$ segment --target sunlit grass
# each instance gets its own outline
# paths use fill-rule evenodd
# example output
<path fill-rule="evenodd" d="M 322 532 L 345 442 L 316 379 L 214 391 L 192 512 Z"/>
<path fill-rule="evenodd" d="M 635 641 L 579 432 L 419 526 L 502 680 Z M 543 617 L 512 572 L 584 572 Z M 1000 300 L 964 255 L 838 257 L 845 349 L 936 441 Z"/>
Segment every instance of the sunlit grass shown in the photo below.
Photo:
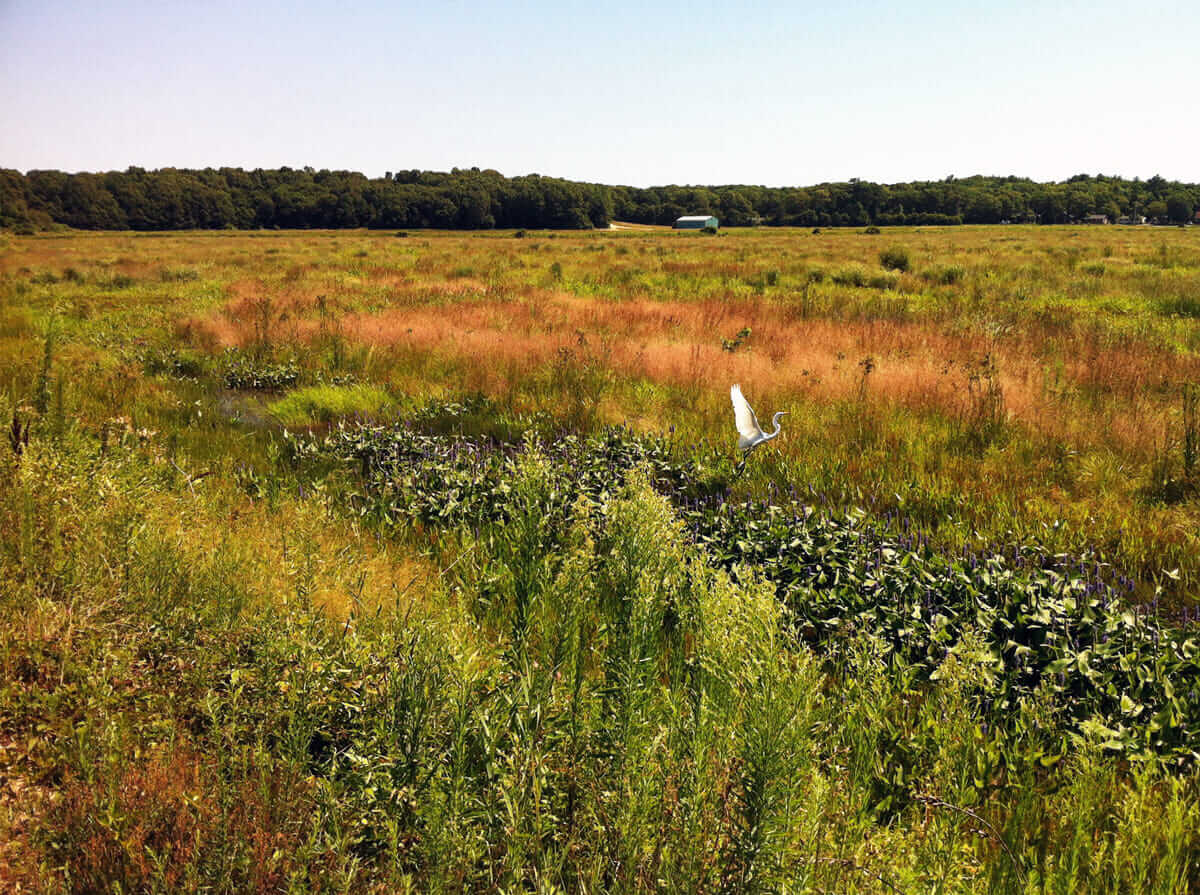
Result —
<path fill-rule="evenodd" d="M 300 388 L 269 404 L 270 412 L 284 425 L 299 426 L 331 422 L 338 419 L 354 417 L 367 418 L 377 418 L 396 406 L 393 399 L 383 390 L 375 386 L 357 384 L 344 386 L 318 385 Z"/>
<path fill-rule="evenodd" d="M 0 240 L 0 423 L 30 426 L 29 448 L 0 440 L 0 647 L 3 774 L 25 801 L 0 798 L 1 869 L 34 890 L 402 891 L 539 889 L 742 891 L 1187 891 L 1200 855 L 1195 771 L 1114 760 L 1084 736 L 1063 760 L 1039 750 L 1066 737 L 1049 702 L 1020 708 L 1047 740 L 1006 740 L 984 729 L 972 691 L 989 669 L 978 638 L 963 637 L 933 688 L 864 632 L 831 655 L 791 640 L 780 607 L 754 574 L 734 581 L 708 568 L 667 505 L 637 485 L 554 521 L 537 515 L 551 478 L 531 459 L 514 481 L 504 525 L 383 524 L 365 518 L 355 461 L 313 471 L 292 461 L 280 432 L 396 418 L 429 432 L 518 440 L 522 426 L 549 438 L 618 423 L 668 435 L 673 449 L 716 477 L 734 469 L 729 383 L 740 381 L 761 418 L 785 409 L 784 435 L 752 457 L 734 492 L 739 500 L 780 494 L 893 520 L 944 555 L 1029 544 L 1096 557 L 1163 615 L 1196 605 L 1200 578 L 1200 473 L 1186 387 L 1200 381 L 1200 246 L 1196 229 L 958 228 L 733 232 L 713 239 L 656 231 L 502 234 L 275 233 L 10 235 Z M 430 398 L 469 402 L 460 414 L 421 416 Z"/>
<path fill-rule="evenodd" d="M 997 536 L 1069 519 L 1103 521 L 1089 536 L 1116 547 L 1115 559 L 1151 578 L 1158 569 L 1182 567 L 1185 582 L 1195 581 L 1197 553 L 1188 537 L 1166 533 L 1196 529 L 1192 506 L 1149 506 L 1139 497 L 1157 457 L 1181 443 L 1179 388 L 1199 377 L 1197 322 L 1181 309 L 1200 286 L 1193 231 L 1150 228 L 891 228 L 880 238 L 853 231 L 735 231 L 713 240 L 638 230 L 585 234 L 420 234 L 405 241 L 371 233 L 135 235 L 14 238 L 1 261 L 10 341 L 9 365 L 18 392 L 37 376 L 37 341 L 55 313 L 62 333 L 59 361 L 75 371 L 101 370 L 112 383 L 102 400 L 147 400 L 137 369 L 144 344 L 170 341 L 216 357 L 225 346 L 303 360 L 310 374 L 352 372 L 397 394 L 446 395 L 481 390 L 530 411 L 574 401 L 576 418 L 675 427 L 715 442 L 727 429 L 724 389 L 741 380 L 757 406 L 790 406 L 792 432 L 823 429 L 840 403 L 860 393 L 893 442 L 877 462 L 847 462 L 841 441 L 784 437 L 775 448 L 808 468 L 842 462 L 844 490 L 883 499 L 902 488 L 954 495 L 985 487 L 990 502 L 964 500 L 958 527 Z M 944 430 L 972 418 L 972 375 L 986 356 L 1003 397 L 1004 444 L 965 458 Z M 908 271 L 885 271 L 878 254 L 893 244 L 906 248 Z M 327 420 L 355 406 L 299 410 L 291 422 Z M 752 335 L 733 353 L 721 345 L 746 327 Z M 844 268 L 863 272 L 863 285 L 835 281 Z M 874 365 L 865 389 L 858 371 L 868 357 Z M 1099 468 L 1121 468 L 1124 475 L 1095 478 Z M 872 277 L 894 277 L 885 290 L 871 287 Z M 125 289 L 109 288 L 118 275 L 133 280 Z M 74 399 L 82 409 L 91 401 L 84 388 Z"/>

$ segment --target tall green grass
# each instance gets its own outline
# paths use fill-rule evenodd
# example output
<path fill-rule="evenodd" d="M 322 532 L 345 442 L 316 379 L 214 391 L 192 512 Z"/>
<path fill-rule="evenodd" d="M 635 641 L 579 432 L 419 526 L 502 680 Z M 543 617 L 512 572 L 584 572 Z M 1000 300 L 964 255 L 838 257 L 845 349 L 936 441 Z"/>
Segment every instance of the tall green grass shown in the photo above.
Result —
<path fill-rule="evenodd" d="M 1054 739 L 1058 722 L 1048 703 L 1029 701 L 1019 739 L 985 728 L 970 695 L 987 682 L 992 659 L 978 639 L 964 638 L 929 685 L 866 631 L 851 635 L 832 658 L 821 659 L 796 639 L 772 587 L 751 573 L 732 581 L 691 545 L 668 503 L 637 477 L 599 502 L 576 502 L 561 521 L 542 513 L 554 481 L 547 457 L 531 451 L 513 478 L 505 521 L 476 530 L 459 529 L 438 548 L 442 583 L 416 603 L 330 620 L 311 601 L 323 569 L 349 558 L 346 546 L 281 526 L 305 506 L 330 521 L 340 512 L 322 496 L 291 497 L 244 528 L 226 532 L 231 507 L 258 514 L 238 493 L 165 464 L 133 438 L 108 445 L 70 436 L 56 446 L 38 441 L 0 476 L 0 517 L 5 522 L 0 587 L 4 712 L 23 746 L 14 767 L 44 806 L 23 840 L 25 881 L 45 890 L 429 891 L 453 889 L 639 891 L 1186 891 L 1200 860 L 1197 776 L 1145 762 L 1135 772 L 1084 743 L 1064 764 L 1048 769 L 1037 759 L 1039 730 Z M 186 511 L 188 532 L 162 526 Z"/>

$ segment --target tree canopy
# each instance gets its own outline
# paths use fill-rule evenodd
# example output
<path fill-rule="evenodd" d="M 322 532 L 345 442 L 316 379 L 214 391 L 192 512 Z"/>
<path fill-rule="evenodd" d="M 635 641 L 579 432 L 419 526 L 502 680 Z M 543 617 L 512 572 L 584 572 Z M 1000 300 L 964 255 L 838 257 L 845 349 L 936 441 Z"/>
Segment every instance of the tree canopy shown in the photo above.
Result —
<path fill-rule="evenodd" d="M 1068 223 L 1092 214 L 1157 216 L 1164 221 L 1186 221 L 1200 204 L 1200 185 L 1168 181 L 1158 176 L 1145 180 L 1079 174 L 1062 183 L 1038 183 L 1025 178 L 980 176 L 884 185 L 858 180 L 801 187 L 768 187 L 751 185 L 631 187 L 578 182 L 534 174 L 509 178 L 493 170 L 455 169 L 449 172 L 402 170 L 373 179 L 357 172 L 304 169 L 129 169 L 122 172 L 68 173 L 51 170 L 0 170 L 0 226 L 44 228 L 59 224 L 81 229 L 169 230 L 239 228 L 545 228 L 582 229 L 607 226 L 611 220 L 667 225 L 683 214 L 713 214 L 726 226 L 815 226 L 920 225 L 1015 222 Z"/>

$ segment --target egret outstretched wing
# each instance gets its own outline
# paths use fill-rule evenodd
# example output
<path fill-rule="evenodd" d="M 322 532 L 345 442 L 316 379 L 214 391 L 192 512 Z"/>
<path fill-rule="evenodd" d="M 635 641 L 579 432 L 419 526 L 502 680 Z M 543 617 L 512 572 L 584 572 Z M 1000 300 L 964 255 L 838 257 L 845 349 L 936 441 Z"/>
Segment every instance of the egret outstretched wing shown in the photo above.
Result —
<path fill-rule="evenodd" d="M 745 398 L 739 384 L 731 386 L 731 398 L 735 414 L 735 423 L 740 436 L 739 447 L 744 448 L 751 446 L 764 438 L 764 433 L 752 409 Z"/>

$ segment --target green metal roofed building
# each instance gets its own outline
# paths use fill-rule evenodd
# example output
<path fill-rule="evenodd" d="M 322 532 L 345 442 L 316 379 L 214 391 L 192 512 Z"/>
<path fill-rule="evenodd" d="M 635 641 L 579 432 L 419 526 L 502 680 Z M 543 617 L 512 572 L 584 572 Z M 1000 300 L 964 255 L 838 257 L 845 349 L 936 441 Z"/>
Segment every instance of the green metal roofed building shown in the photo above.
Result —
<path fill-rule="evenodd" d="M 708 228 L 717 229 L 719 225 L 718 219 L 714 216 L 698 215 L 693 216 L 683 216 L 678 218 L 672 227 L 675 229 L 703 229 Z"/>

